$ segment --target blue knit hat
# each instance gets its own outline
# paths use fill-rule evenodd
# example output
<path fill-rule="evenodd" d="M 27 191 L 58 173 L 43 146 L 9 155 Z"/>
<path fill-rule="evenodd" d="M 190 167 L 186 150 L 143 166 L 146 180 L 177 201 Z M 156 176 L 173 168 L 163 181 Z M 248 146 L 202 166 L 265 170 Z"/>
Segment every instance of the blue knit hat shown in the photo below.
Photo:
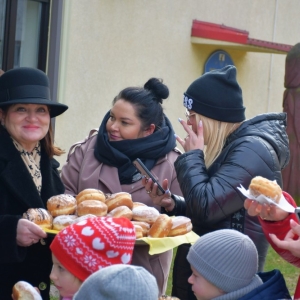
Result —
<path fill-rule="evenodd" d="M 247 286 L 253 280 L 258 268 L 258 256 L 256 247 L 249 237 L 233 229 L 221 229 L 201 236 L 194 245 L 190 248 L 187 259 L 193 268 L 207 280 L 214 285 L 227 293 L 235 291 Z"/>
<path fill-rule="evenodd" d="M 206 73 L 194 81 L 188 88 L 184 94 L 183 101 L 184 106 L 189 110 L 192 110 L 199 114 L 215 120 L 232 123 L 245 121 L 245 108 L 243 105 L 242 91 L 236 79 L 236 70 L 235 66 L 230 65 L 218 70 L 214 70 Z"/>
<path fill-rule="evenodd" d="M 117 265 L 108 266 L 94 273 L 85 280 L 78 291 L 74 296 L 74 300 L 120 300 L 118 299 L 127 300 L 157 300 L 159 296 L 158 286 L 155 277 L 142 267 L 138 266 L 117 264 Z"/>

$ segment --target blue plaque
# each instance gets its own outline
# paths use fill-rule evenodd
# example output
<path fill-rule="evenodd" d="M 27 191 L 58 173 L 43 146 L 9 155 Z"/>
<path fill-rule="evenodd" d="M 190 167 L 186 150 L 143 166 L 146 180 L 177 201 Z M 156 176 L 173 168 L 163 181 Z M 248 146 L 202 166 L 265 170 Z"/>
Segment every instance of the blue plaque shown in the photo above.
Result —
<path fill-rule="evenodd" d="M 233 61 L 228 53 L 222 50 L 218 50 L 211 54 L 207 60 L 204 67 L 204 73 L 216 69 L 220 69 L 228 65 L 234 65 Z"/>

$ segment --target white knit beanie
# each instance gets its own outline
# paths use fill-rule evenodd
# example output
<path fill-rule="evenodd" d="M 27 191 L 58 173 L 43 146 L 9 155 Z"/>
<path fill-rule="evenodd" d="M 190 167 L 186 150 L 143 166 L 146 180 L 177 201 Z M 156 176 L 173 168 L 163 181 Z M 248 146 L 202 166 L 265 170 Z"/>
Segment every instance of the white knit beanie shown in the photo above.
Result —
<path fill-rule="evenodd" d="M 227 293 L 240 289 L 248 285 L 256 274 L 258 267 L 258 256 L 256 247 L 249 237 L 235 230 L 229 229 L 221 229 L 201 236 L 197 241 L 190 249 L 187 258 L 192 267 L 208 281 Z"/>
<path fill-rule="evenodd" d="M 142 267 L 138 266 L 117 264 L 117 265 L 108 266 L 94 273 L 85 280 L 78 291 L 74 296 L 73 300 L 117 300 L 121 299 L 126 300 L 157 300 L 159 296 L 158 286 L 155 277 Z"/>

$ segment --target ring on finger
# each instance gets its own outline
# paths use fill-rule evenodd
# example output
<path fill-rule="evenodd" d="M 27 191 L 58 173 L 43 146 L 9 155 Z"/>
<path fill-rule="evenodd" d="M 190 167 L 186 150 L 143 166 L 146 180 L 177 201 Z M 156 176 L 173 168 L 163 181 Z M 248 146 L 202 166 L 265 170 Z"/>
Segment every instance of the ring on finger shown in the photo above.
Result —
<path fill-rule="evenodd" d="M 151 192 L 151 190 L 145 192 L 148 194 L 152 193 Z"/>
<path fill-rule="evenodd" d="M 188 136 L 190 135 L 187 135 L 184 140 L 185 140 L 190 137 Z"/>

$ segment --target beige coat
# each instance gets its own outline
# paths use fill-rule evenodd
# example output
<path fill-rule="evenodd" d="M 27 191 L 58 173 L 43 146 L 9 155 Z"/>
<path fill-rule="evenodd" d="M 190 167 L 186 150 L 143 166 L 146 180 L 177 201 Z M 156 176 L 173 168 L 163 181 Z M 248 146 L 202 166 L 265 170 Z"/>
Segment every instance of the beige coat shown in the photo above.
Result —
<path fill-rule="evenodd" d="M 71 147 L 66 164 L 62 168 L 61 177 L 66 189 L 65 193 L 73 195 L 77 195 L 82 190 L 88 188 L 96 188 L 101 190 L 105 193 L 127 192 L 131 194 L 133 201 L 145 203 L 149 206 L 154 206 L 141 181 L 126 185 L 121 185 L 119 181 L 117 168 L 109 166 L 99 162 L 94 156 L 94 150 L 97 137 L 97 130 L 92 130 L 88 138 L 81 142 L 77 143 Z M 158 255 L 151 256 L 148 252 L 149 246 L 136 246 L 134 250 L 132 264 L 142 266 L 155 276 L 157 280 L 161 295 L 165 292 L 167 285 L 167 281 L 172 258 L 172 250 Z M 175 149 L 164 157 L 159 159 L 157 163 L 151 171 L 158 178 L 159 182 L 166 178 L 168 179 L 170 191 L 174 194 L 178 195 L 182 194 L 178 183 L 174 166 L 174 162 L 181 153 Z M 160 207 L 156 206 L 159 211 Z"/>

